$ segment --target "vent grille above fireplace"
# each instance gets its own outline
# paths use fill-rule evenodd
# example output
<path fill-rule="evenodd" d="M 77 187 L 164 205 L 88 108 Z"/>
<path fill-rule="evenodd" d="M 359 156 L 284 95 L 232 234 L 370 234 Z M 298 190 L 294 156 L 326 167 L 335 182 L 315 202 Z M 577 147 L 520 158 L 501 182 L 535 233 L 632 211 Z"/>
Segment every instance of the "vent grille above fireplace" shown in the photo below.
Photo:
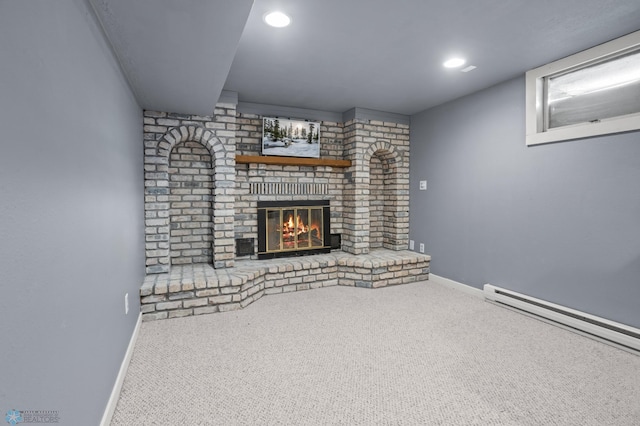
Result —
<path fill-rule="evenodd" d="M 330 208 L 328 200 L 310 200 L 306 201 L 290 201 L 258 202 L 258 258 L 263 259 L 278 257 L 295 256 L 329 252 L 331 248 L 330 233 Z"/>
<path fill-rule="evenodd" d="M 255 182 L 249 184 L 250 193 L 260 195 L 280 195 L 284 194 L 291 195 L 324 195 L 328 194 L 328 184 L 324 183 L 279 183 Z"/>

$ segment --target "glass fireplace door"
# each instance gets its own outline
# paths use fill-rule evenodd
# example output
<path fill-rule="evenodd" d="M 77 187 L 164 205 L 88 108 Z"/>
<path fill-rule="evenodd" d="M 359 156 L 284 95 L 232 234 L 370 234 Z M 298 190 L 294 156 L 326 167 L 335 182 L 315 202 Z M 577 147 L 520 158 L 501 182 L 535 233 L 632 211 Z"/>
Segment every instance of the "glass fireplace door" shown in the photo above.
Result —
<path fill-rule="evenodd" d="M 258 241 L 259 255 L 273 254 L 277 257 L 298 252 L 303 254 L 313 251 L 330 249 L 328 234 L 329 230 L 330 210 L 327 202 L 322 201 L 317 204 L 311 204 L 311 202 L 299 202 L 295 204 L 281 205 L 285 202 L 276 202 L 277 205 L 260 206 L 261 202 L 259 202 L 258 215 Z"/>

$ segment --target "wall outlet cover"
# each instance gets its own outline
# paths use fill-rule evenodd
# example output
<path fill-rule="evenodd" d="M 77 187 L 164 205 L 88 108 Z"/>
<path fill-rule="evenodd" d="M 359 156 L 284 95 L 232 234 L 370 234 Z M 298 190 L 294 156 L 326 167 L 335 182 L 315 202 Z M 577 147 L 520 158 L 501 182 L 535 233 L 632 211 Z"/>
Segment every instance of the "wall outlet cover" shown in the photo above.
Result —
<path fill-rule="evenodd" d="M 426 180 L 422 180 L 419 182 L 420 188 L 420 190 L 426 190 L 427 188 L 427 182 Z"/>
<path fill-rule="evenodd" d="M 424 253 L 425 252 L 425 248 L 424 243 L 420 243 L 419 248 L 420 253 Z"/>

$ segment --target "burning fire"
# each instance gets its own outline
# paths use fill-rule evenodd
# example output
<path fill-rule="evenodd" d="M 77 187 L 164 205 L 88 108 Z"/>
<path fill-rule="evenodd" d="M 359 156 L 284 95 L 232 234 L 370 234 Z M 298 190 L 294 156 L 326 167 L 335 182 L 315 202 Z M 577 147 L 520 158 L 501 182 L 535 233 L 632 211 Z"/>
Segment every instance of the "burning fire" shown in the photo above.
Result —
<path fill-rule="evenodd" d="M 294 222 L 293 215 L 289 215 L 288 220 L 284 224 L 284 232 L 290 234 L 294 233 L 299 235 L 305 233 L 309 231 L 309 227 L 305 225 L 299 214 L 297 217 L 297 229 Z"/>
<path fill-rule="evenodd" d="M 305 224 L 300 215 L 297 216 L 297 220 L 295 222 L 293 215 L 289 215 L 287 220 L 283 223 L 283 231 L 285 235 L 292 235 L 294 234 L 299 235 L 307 233 L 311 231 L 315 231 L 316 235 L 320 235 L 320 230 L 319 225 L 314 223 L 309 226 Z"/>

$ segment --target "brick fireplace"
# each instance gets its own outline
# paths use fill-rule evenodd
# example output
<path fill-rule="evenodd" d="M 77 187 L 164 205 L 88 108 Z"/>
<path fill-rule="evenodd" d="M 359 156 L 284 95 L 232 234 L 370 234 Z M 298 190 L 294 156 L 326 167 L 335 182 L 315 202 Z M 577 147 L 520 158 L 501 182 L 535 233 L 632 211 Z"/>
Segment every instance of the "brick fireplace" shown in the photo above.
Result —
<path fill-rule="evenodd" d="M 217 277 L 222 270 L 232 274 L 242 268 L 270 261 L 257 259 L 263 247 L 259 247 L 259 205 L 290 203 L 302 207 L 315 200 L 321 200 L 331 206 L 325 219 L 331 232 L 341 236 L 341 250 L 336 255 L 364 256 L 357 263 L 371 271 L 359 271 L 362 279 L 339 277 L 339 270 L 317 273 L 331 283 L 372 287 L 408 281 L 387 276 L 378 266 L 377 285 L 372 274 L 374 264 L 365 260 L 372 251 L 386 250 L 419 259 L 412 274 L 422 279 L 428 278 L 428 256 L 407 252 L 409 219 L 409 121 L 366 116 L 368 111 L 356 109 L 321 120 L 321 160 L 349 160 L 338 166 L 321 164 L 298 164 L 294 158 L 284 164 L 265 164 L 259 161 L 262 131 L 262 115 L 253 108 L 239 107 L 236 101 L 218 103 L 212 116 L 186 115 L 155 111 L 144 111 L 145 178 L 145 219 L 147 287 L 177 273 L 208 265 Z M 192 276 L 192 285 L 174 287 L 172 299 L 169 287 L 142 296 L 143 312 L 148 319 L 170 317 L 169 313 L 194 314 L 196 308 L 232 304 L 237 308 L 254 295 L 243 294 L 242 287 L 229 282 L 229 288 L 199 294 Z M 254 241 L 255 246 L 250 255 L 237 256 L 236 241 L 241 241 Z M 187 299 L 199 299 L 198 304 L 204 303 L 206 296 L 206 306 L 191 306 Z M 330 245 L 323 234 L 323 249 Z M 301 209 L 302 215 L 317 214 Z M 267 292 L 264 282 L 259 294 Z M 304 240 L 310 250 L 313 243 Z M 232 297 L 211 299 L 223 295 Z M 306 239 L 306 231 L 299 234 Z"/>

